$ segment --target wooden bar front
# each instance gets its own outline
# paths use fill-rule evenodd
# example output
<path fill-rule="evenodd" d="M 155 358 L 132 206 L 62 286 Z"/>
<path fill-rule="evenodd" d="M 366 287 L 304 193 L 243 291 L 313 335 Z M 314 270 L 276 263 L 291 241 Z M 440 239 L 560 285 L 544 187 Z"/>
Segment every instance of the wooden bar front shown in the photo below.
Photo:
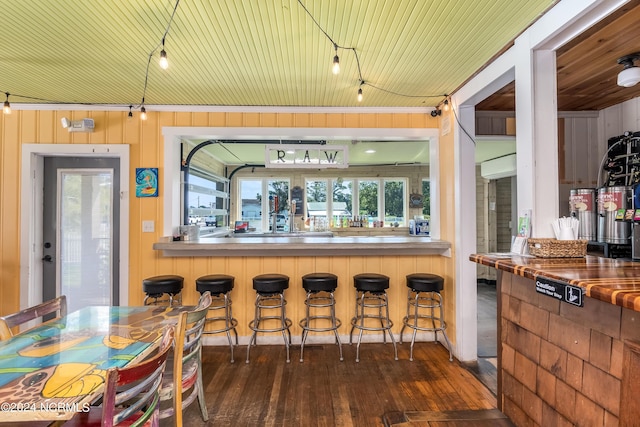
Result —
<path fill-rule="evenodd" d="M 639 264 L 589 256 L 575 259 L 544 259 L 515 256 L 503 257 L 472 255 L 470 260 L 499 269 L 499 301 L 498 406 L 516 425 L 560 426 L 565 425 L 623 426 L 634 425 L 640 417 L 637 405 L 632 401 L 637 395 L 637 354 L 627 348 L 629 342 L 640 340 L 638 319 L 640 288 Z M 577 306 L 536 291 L 536 284 L 544 279 L 552 279 L 584 290 L 584 306 Z M 624 396 L 635 396 L 631 400 Z"/>

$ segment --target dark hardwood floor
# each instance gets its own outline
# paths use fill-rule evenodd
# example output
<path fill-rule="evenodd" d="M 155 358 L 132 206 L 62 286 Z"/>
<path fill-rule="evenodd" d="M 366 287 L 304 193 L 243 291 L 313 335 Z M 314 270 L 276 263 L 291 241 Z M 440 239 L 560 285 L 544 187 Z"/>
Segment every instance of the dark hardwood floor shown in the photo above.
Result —
<path fill-rule="evenodd" d="M 236 363 L 230 364 L 228 347 L 203 347 L 204 379 L 209 419 L 208 424 L 202 421 L 197 403 L 192 404 L 185 412 L 185 426 L 200 426 L 383 426 L 384 414 L 412 413 L 416 411 L 464 411 L 496 408 L 496 399 L 493 393 L 456 360 L 449 362 L 447 350 L 441 345 L 433 342 L 417 342 L 414 348 L 414 362 L 409 361 L 409 343 L 398 346 L 399 360 L 394 362 L 391 344 L 362 343 L 360 362 L 355 362 L 355 345 L 343 344 L 344 361 L 340 363 L 337 346 L 331 344 L 306 346 L 304 363 L 299 363 L 299 346 L 292 347 L 291 362 L 286 364 L 284 346 L 264 345 L 252 348 L 250 364 L 244 364 L 245 346 L 236 347 Z M 163 420 L 161 425 L 172 425 L 168 420 Z"/>

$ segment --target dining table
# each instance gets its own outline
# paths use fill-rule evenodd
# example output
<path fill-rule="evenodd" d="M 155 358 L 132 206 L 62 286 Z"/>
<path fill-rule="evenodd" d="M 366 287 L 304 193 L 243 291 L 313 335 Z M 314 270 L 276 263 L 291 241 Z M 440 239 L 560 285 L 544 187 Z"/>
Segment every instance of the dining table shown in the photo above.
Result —
<path fill-rule="evenodd" d="M 121 367 L 143 359 L 153 353 L 159 345 L 165 325 L 175 325 L 179 314 L 186 307 L 142 306 L 137 307 L 113 306 L 87 306 L 60 318 L 51 320 L 0 342 L 0 422 L 69 420 L 79 412 L 86 412 L 102 395 L 106 373 L 110 368 Z"/>

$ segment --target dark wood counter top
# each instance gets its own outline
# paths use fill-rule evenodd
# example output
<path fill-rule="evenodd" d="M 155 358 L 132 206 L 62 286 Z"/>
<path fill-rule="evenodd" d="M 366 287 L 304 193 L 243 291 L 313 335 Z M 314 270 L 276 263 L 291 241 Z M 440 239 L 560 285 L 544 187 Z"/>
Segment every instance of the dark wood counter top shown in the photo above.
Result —
<path fill-rule="evenodd" d="M 469 259 L 474 262 L 534 280 L 539 277 L 544 277 L 584 288 L 586 296 L 636 311 L 640 311 L 640 263 L 593 256 L 588 255 L 582 258 L 543 258 L 496 254 L 472 254 Z"/>
<path fill-rule="evenodd" d="M 313 236 L 303 233 L 299 236 L 291 236 L 281 237 L 277 235 L 267 235 L 260 237 L 233 237 L 201 238 L 196 241 L 172 241 L 168 238 L 162 241 L 154 243 L 153 249 L 163 251 L 163 256 L 314 256 L 413 255 L 431 255 L 450 256 L 451 246 L 449 242 L 421 236 L 377 236 L 339 237 Z"/>

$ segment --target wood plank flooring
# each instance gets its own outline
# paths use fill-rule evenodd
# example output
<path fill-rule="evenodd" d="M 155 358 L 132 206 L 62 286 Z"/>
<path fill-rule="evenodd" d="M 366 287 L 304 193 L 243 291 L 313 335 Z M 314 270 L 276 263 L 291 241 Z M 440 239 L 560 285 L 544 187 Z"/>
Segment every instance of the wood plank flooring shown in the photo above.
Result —
<path fill-rule="evenodd" d="M 417 342 L 414 348 L 414 362 L 409 361 L 409 344 L 398 345 L 399 361 L 394 361 L 392 344 L 365 343 L 361 344 L 360 363 L 355 362 L 355 345 L 343 344 L 344 361 L 340 362 L 337 348 L 334 344 L 306 345 L 304 363 L 299 363 L 299 345 L 291 348 L 291 363 L 286 363 L 284 346 L 260 345 L 251 349 L 251 360 L 249 364 L 244 363 L 245 346 L 236 347 L 236 363 L 229 363 L 229 349 L 223 346 L 203 347 L 204 375 L 209 422 L 202 422 L 197 403 L 192 404 L 185 412 L 185 426 L 200 426 L 384 426 L 384 414 L 423 411 L 465 411 L 497 408 L 494 394 L 456 360 L 449 362 L 447 350 L 441 345 L 433 342 Z M 172 425 L 168 420 L 163 420 L 161 426 Z"/>

